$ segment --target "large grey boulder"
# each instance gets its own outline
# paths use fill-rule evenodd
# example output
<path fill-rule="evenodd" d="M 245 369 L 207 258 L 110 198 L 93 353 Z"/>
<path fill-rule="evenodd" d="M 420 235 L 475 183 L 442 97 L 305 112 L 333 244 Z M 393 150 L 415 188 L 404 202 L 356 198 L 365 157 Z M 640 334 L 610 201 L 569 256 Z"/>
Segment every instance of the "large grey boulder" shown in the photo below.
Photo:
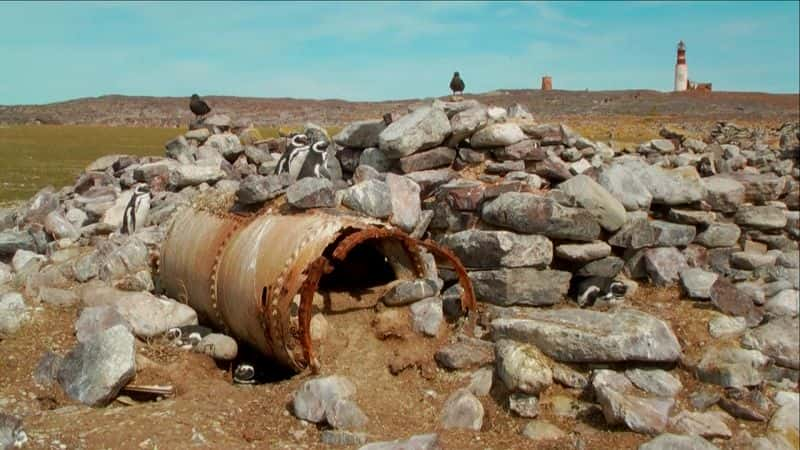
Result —
<path fill-rule="evenodd" d="M 345 398 L 337 398 L 326 410 L 326 420 L 334 429 L 351 430 L 363 430 L 366 426 L 368 422 L 368 418 L 361 410 L 355 402 Z"/>
<path fill-rule="evenodd" d="M 334 186 L 332 182 L 326 178 L 306 177 L 289 186 L 286 192 L 286 202 L 295 207 L 300 209 L 333 207 L 335 204 L 334 191 Z"/>
<path fill-rule="evenodd" d="M 31 234 L 25 231 L 18 231 L 8 230 L 6 231 L 0 231 L 0 257 L 9 257 L 14 255 L 19 250 L 36 251 L 36 244 Z"/>
<path fill-rule="evenodd" d="M 800 438 L 800 398 L 796 392 L 779 392 L 775 398 L 776 402 L 779 406 L 770 420 L 767 428 L 766 437 L 775 449 L 786 450 L 796 449 Z"/>
<path fill-rule="evenodd" d="M 437 297 L 432 297 L 413 303 L 409 308 L 411 315 L 411 319 L 412 329 L 416 332 L 427 336 L 434 337 L 438 335 L 442 323 L 444 319 L 442 304 L 442 300 Z"/>
<path fill-rule="evenodd" d="M 475 132 L 470 139 L 470 143 L 473 148 L 490 148 L 507 146 L 512 145 L 526 139 L 526 136 L 517 124 L 512 122 L 496 123 L 484 127 Z"/>
<path fill-rule="evenodd" d="M 679 275 L 683 270 L 688 268 L 685 255 L 677 249 L 673 247 L 659 247 L 646 250 L 644 254 L 644 259 L 647 272 L 654 284 L 658 286 L 666 286 L 675 282 L 679 279 Z"/>
<path fill-rule="evenodd" d="M 625 261 L 619 257 L 613 256 L 607 256 L 607 257 L 589 262 L 578 269 L 575 273 L 575 275 L 585 277 L 599 277 L 612 278 L 616 277 L 624 267 Z"/>
<path fill-rule="evenodd" d="M 108 306 L 97 306 L 83 309 L 74 325 L 78 342 L 87 342 L 95 335 L 106 330 L 119 325 L 125 327 L 128 331 L 133 332 L 132 327 L 128 322 L 114 307 Z"/>
<path fill-rule="evenodd" d="M 762 309 L 756 306 L 753 301 L 753 297 L 744 290 L 737 287 L 728 280 L 724 278 L 719 278 L 711 285 L 711 298 L 712 304 L 725 314 L 744 318 L 749 326 L 757 326 L 763 319 L 763 313 Z"/>
<path fill-rule="evenodd" d="M 683 434 L 701 436 L 705 438 L 729 438 L 733 436 L 727 424 L 722 419 L 720 414 L 709 412 L 691 412 L 685 410 L 670 418 L 670 429 Z"/>
<path fill-rule="evenodd" d="M 432 149 L 420 152 L 404 157 L 399 160 L 399 166 L 402 172 L 406 173 L 425 170 L 433 169 L 450 166 L 456 158 L 456 150 L 448 147 L 437 147 Z"/>
<path fill-rule="evenodd" d="M 58 372 L 58 381 L 69 397 L 91 406 L 103 406 L 111 402 L 121 388 L 131 380 L 135 374 L 135 338 L 124 326 L 118 325 L 96 334 L 86 341 L 78 344 L 65 356 Z"/>
<path fill-rule="evenodd" d="M 480 301 L 502 306 L 521 305 L 552 305 L 558 303 L 568 291 L 571 274 L 568 272 L 552 270 L 539 270 L 532 268 L 511 268 L 496 270 L 475 271 L 469 272 L 477 299 Z"/>
<path fill-rule="evenodd" d="M 704 270 L 700 268 L 686 268 L 679 273 L 682 287 L 687 296 L 691 298 L 698 299 L 707 300 L 711 298 L 711 287 L 718 278 L 718 274 Z"/>
<path fill-rule="evenodd" d="M 392 203 L 391 192 L 388 185 L 384 182 L 374 179 L 370 179 L 349 188 L 343 191 L 342 204 L 351 209 L 372 217 L 379 218 L 386 218 L 390 216 L 392 212 Z"/>
<path fill-rule="evenodd" d="M 69 221 L 66 218 L 61 212 L 56 210 L 48 213 L 44 220 L 44 224 L 45 230 L 57 240 L 62 238 L 77 239 L 80 235 L 80 230 Z"/>
<path fill-rule="evenodd" d="M 372 168 L 379 172 L 385 172 L 391 169 L 394 164 L 394 160 L 390 159 L 383 151 L 376 147 L 368 147 L 359 156 L 359 166 L 367 166 Z"/>
<path fill-rule="evenodd" d="M 610 425 L 623 424 L 635 432 L 650 434 L 661 432 L 665 429 L 668 423 L 669 412 L 674 404 L 674 399 L 649 395 L 635 387 L 626 376 L 610 370 L 600 370 L 595 373 L 592 384 L 596 397 L 602 408 L 605 419 Z"/>
<path fill-rule="evenodd" d="M 212 184 L 220 180 L 225 177 L 225 172 L 218 166 L 210 166 L 182 164 L 170 171 L 169 178 L 169 183 L 179 189 L 189 186 L 195 186 L 204 183 Z"/>
<path fill-rule="evenodd" d="M 563 207 L 551 198 L 528 193 L 507 192 L 484 204 L 482 212 L 482 219 L 488 223 L 523 233 L 536 234 L 541 234 L 554 239 L 565 239 L 588 242 L 596 240 L 600 233 L 600 226 L 592 215 L 585 210 Z"/>
<path fill-rule="evenodd" d="M 645 210 L 649 210 L 653 197 L 645 185 L 641 183 L 636 175 L 624 166 L 619 164 L 615 164 L 610 167 L 599 174 L 598 179 L 599 184 L 603 187 L 624 206 L 627 211 Z"/>
<path fill-rule="evenodd" d="M 400 158 L 422 150 L 434 147 L 442 143 L 451 131 L 450 122 L 442 109 L 425 106 L 410 113 L 393 122 L 379 134 L 379 147 L 390 158 Z"/>
<path fill-rule="evenodd" d="M 651 166 L 639 159 L 626 159 L 621 161 L 624 165 L 647 189 L 651 194 L 653 198 L 652 202 L 656 204 L 677 205 L 692 203 L 702 200 L 706 194 L 702 180 L 694 167 L 681 167 L 673 169 L 666 169 L 656 166 Z"/>
<path fill-rule="evenodd" d="M 703 182 L 706 188 L 707 194 L 705 200 L 711 206 L 713 210 L 725 213 L 735 212 L 744 202 L 745 198 L 745 186 L 737 181 L 726 176 L 716 175 L 715 176 L 704 178 Z"/>
<path fill-rule="evenodd" d="M 294 394 L 292 402 L 293 413 L 297 418 L 311 422 L 318 423 L 326 420 L 326 414 L 338 400 L 350 398 L 356 391 L 355 385 L 347 378 L 336 375 L 312 379 L 304 382 Z"/>
<path fill-rule="evenodd" d="M 735 217 L 735 221 L 737 225 L 764 230 L 781 229 L 785 227 L 787 223 L 787 219 L 786 215 L 782 209 L 775 206 L 741 206 L 737 211 Z"/>
<path fill-rule="evenodd" d="M 658 230 L 652 226 L 650 221 L 644 218 L 629 217 L 629 220 L 625 223 L 621 229 L 608 239 L 608 243 L 613 246 L 628 249 L 637 249 L 654 246 L 658 238 Z"/>
<path fill-rule="evenodd" d="M 460 389 L 451 394 L 445 402 L 441 415 L 441 423 L 443 428 L 448 429 L 464 429 L 476 431 L 480 431 L 483 423 L 484 409 L 480 401 L 468 389 Z"/>
<path fill-rule="evenodd" d="M 666 323 L 655 317 L 633 309 L 622 309 L 611 312 L 602 312 L 572 308 L 556 310 L 524 312 L 521 318 L 499 318 L 492 321 L 491 326 L 494 339 L 510 339 L 535 345 L 551 358 L 564 362 L 613 362 L 632 361 L 673 362 L 681 357 L 681 347 L 675 335 Z"/>
<path fill-rule="evenodd" d="M 464 369 L 491 364 L 495 359 L 495 352 L 494 347 L 490 342 L 464 336 L 459 336 L 458 340 L 439 349 L 434 356 L 435 359 L 440 366 L 449 369 Z"/>
<path fill-rule="evenodd" d="M 405 232 L 409 232 L 413 231 L 420 218 L 421 212 L 421 200 L 420 196 L 421 190 L 417 183 L 407 177 L 389 173 L 386 176 L 385 182 L 390 192 L 391 197 L 390 201 L 391 205 L 391 210 L 390 223 L 397 226 Z"/>
<path fill-rule="evenodd" d="M 447 145 L 454 148 L 465 139 L 473 134 L 477 130 L 485 125 L 488 121 L 488 117 L 486 108 L 482 106 L 478 106 L 456 113 L 450 120 L 452 134 Z"/>
<path fill-rule="evenodd" d="M 289 183 L 289 177 L 285 174 L 279 175 L 268 175 L 264 176 L 258 175 L 250 175 L 242 181 L 236 193 L 237 201 L 245 205 L 258 204 L 274 198 L 282 194 Z"/>
<path fill-rule="evenodd" d="M 676 397 L 683 387 L 679 379 L 668 372 L 663 370 L 652 368 L 645 369 L 641 368 L 633 368 L 625 371 L 625 375 L 637 388 L 654 395 L 661 397 Z"/>
<path fill-rule="evenodd" d="M 716 384 L 725 387 L 743 387 L 759 385 L 764 379 L 764 374 L 770 363 L 770 359 L 757 350 L 748 350 L 725 344 L 721 344 L 707 348 L 696 368 L 696 376 L 703 382 Z"/>
<path fill-rule="evenodd" d="M 232 161 L 240 154 L 244 151 L 244 147 L 242 146 L 238 136 L 231 133 L 222 133 L 209 136 L 201 147 L 199 147 L 199 151 L 206 149 L 214 150 L 227 160 Z"/>
<path fill-rule="evenodd" d="M 605 241 L 595 241 L 595 242 L 583 244 L 563 244 L 556 247 L 555 252 L 557 257 L 566 261 L 574 263 L 586 263 L 604 258 L 611 254 L 611 248 Z"/>
<path fill-rule="evenodd" d="M 194 325 L 198 324 L 196 312 L 185 304 L 163 297 L 157 297 L 147 292 L 128 292 L 105 286 L 89 285 L 83 288 L 81 297 L 85 306 L 113 306 L 128 322 L 137 336 L 144 338 L 161 335 L 171 328 L 187 325 Z"/>
<path fill-rule="evenodd" d="M 622 203 L 599 184 L 589 177 L 585 175 L 578 175 L 560 184 L 558 188 L 575 199 L 579 205 L 589 211 L 598 221 L 601 226 L 606 230 L 612 232 L 620 228 L 626 222 L 626 211 Z"/>
<path fill-rule="evenodd" d="M 764 308 L 767 314 L 771 317 L 797 317 L 800 310 L 800 292 L 795 289 L 784 289 L 773 296 L 765 303 Z"/>
<path fill-rule="evenodd" d="M 365 120 L 350 123 L 337 134 L 333 138 L 335 143 L 344 147 L 364 149 L 370 147 L 377 147 L 379 143 L 379 135 L 386 127 L 384 120 Z"/>
<path fill-rule="evenodd" d="M 694 239 L 696 234 L 696 230 L 694 226 L 677 224 L 665 221 L 658 220 L 650 221 L 650 226 L 654 228 L 657 236 L 655 245 L 662 247 L 684 247 L 691 243 Z"/>
<path fill-rule="evenodd" d="M 549 358 L 534 346 L 509 340 L 499 340 L 496 344 L 496 371 L 498 376 L 511 392 L 522 392 L 528 394 L 538 394 L 553 384 L 553 378 Z"/>
<path fill-rule="evenodd" d="M 447 235 L 439 242 L 453 251 L 467 268 L 478 269 L 492 269 L 506 267 L 543 267 L 549 265 L 552 260 L 553 250 L 551 241 L 544 236 L 536 235 L 525 235 L 504 231 L 477 230 L 473 229 Z"/>
<path fill-rule="evenodd" d="M 695 236 L 694 242 L 709 248 L 731 247 L 737 244 L 742 231 L 737 225 L 730 223 L 712 223 L 703 231 Z"/>
<path fill-rule="evenodd" d="M 746 332 L 742 339 L 742 345 L 746 348 L 757 350 L 773 359 L 778 365 L 793 369 L 800 370 L 800 323 L 797 318 L 782 317 L 770 321 L 760 326 Z"/>
<path fill-rule="evenodd" d="M 637 450 L 720 450 L 716 446 L 710 443 L 701 437 L 696 435 L 681 435 L 668 433 L 664 433 L 651 440 L 639 446 Z"/>

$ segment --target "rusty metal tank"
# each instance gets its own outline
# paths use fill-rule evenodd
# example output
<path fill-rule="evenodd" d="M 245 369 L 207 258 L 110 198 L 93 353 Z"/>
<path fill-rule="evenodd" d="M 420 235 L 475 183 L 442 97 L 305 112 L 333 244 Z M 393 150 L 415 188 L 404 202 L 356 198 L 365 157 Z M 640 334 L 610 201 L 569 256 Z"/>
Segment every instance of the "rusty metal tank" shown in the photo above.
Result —
<path fill-rule="evenodd" d="M 421 248 L 425 248 L 441 258 L 447 259 L 458 274 L 464 290 L 462 309 L 466 312 L 475 308 L 474 292 L 462 265 L 452 253 L 431 241 L 421 241 L 375 220 L 358 217 L 320 212 L 284 215 L 268 213 L 244 217 L 189 207 L 177 213 L 162 246 L 159 267 L 161 282 L 166 294 L 194 308 L 201 320 L 252 346 L 268 358 L 295 371 L 318 367 L 310 336 L 311 306 L 321 277 L 332 270 L 337 261 L 344 260 L 352 249 L 367 242 L 379 247 L 393 266 L 397 279 L 422 276 Z"/>

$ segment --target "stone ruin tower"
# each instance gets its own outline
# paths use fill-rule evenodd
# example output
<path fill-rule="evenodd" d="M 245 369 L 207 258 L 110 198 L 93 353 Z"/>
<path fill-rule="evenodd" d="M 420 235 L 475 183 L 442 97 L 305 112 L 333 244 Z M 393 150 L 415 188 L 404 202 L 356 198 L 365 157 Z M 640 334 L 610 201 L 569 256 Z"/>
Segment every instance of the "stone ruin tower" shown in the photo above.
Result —
<path fill-rule="evenodd" d="M 686 51 L 684 42 L 682 40 L 678 43 L 677 50 L 677 61 L 675 66 L 674 85 L 674 91 L 679 92 L 687 90 L 688 80 L 688 67 L 686 63 L 686 57 L 685 55 Z"/>
<path fill-rule="evenodd" d="M 551 76 L 543 76 L 541 82 L 541 90 L 552 90 L 552 80 Z"/>

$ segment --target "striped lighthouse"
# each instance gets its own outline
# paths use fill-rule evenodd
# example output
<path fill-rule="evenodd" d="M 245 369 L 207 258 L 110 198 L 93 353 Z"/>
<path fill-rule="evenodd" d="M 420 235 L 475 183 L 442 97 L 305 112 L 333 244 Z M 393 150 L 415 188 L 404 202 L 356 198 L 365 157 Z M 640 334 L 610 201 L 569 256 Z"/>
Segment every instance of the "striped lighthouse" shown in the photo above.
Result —
<path fill-rule="evenodd" d="M 675 66 L 674 87 L 674 91 L 678 92 L 687 90 L 688 80 L 688 67 L 686 63 L 686 57 L 685 55 L 686 51 L 684 42 L 682 40 L 678 43 L 677 50 L 677 61 Z"/>

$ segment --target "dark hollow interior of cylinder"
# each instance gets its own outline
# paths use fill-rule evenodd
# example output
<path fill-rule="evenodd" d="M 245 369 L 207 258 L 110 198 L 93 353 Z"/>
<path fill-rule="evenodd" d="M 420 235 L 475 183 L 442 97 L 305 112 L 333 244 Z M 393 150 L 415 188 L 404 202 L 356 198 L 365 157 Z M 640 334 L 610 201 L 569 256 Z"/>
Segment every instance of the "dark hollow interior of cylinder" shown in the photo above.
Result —
<path fill-rule="evenodd" d="M 367 241 L 357 246 L 351 250 L 343 261 L 336 260 L 326 252 L 326 256 L 333 266 L 333 270 L 321 278 L 318 289 L 322 291 L 337 292 L 347 291 L 354 292 L 384 285 L 396 279 L 394 271 L 386 258 L 371 242 Z M 334 245 L 327 250 L 332 253 Z"/>

